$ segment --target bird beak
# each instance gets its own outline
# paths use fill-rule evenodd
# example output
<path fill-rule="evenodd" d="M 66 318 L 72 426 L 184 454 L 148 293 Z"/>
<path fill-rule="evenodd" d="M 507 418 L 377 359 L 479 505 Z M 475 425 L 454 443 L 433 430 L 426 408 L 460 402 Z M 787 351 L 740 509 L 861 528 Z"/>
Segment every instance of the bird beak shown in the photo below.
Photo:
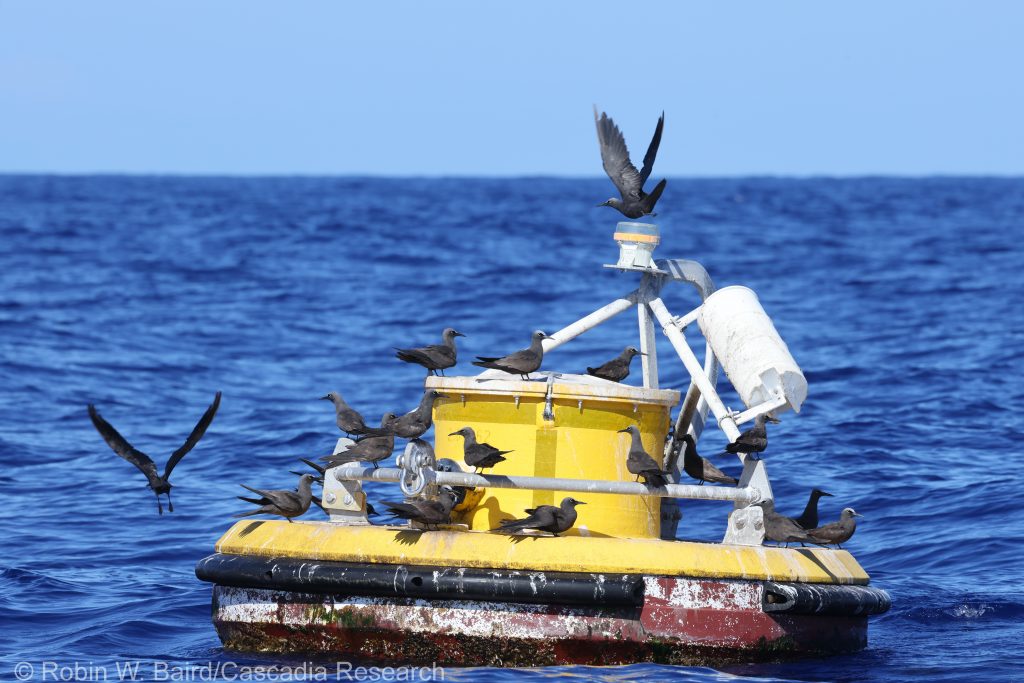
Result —
<path fill-rule="evenodd" d="M 466 335 L 460 332 L 457 331 L 453 333 L 453 336 L 458 337 L 465 337 Z"/>
<path fill-rule="evenodd" d="M 607 206 L 609 205 L 607 201 L 605 202 L 603 202 L 595 206 L 598 207 Z"/>
<path fill-rule="evenodd" d="M 457 431 L 458 432 L 455 432 L 448 434 L 450 436 L 461 435 L 461 432 Z"/>
<path fill-rule="evenodd" d="M 618 430 L 619 433 L 629 432 L 629 428 L 628 427 L 623 429 Z"/>
<path fill-rule="evenodd" d="M 827 492 L 821 491 L 819 495 L 832 497 L 834 495 L 832 494 Z"/>
<path fill-rule="evenodd" d="M 780 423 L 780 420 L 772 416 L 768 415 L 766 415 L 766 420 L 769 422 L 776 424 Z"/>
<path fill-rule="evenodd" d="M 646 356 L 649 355 L 643 352 L 638 352 L 637 356 L 638 355 L 642 356 Z"/>
<path fill-rule="evenodd" d="M 328 395 L 326 395 L 321 397 L 317 400 L 330 400 L 331 397 Z"/>
<path fill-rule="evenodd" d="M 859 513 L 854 512 L 853 511 L 852 516 L 859 517 L 864 517 L 863 515 Z"/>
<path fill-rule="evenodd" d="M 440 393 L 438 393 L 436 397 L 437 398 L 449 398 L 450 396 L 446 394 Z"/>
<path fill-rule="evenodd" d="M 576 501 L 576 505 L 586 505 L 587 503 L 580 501 Z"/>

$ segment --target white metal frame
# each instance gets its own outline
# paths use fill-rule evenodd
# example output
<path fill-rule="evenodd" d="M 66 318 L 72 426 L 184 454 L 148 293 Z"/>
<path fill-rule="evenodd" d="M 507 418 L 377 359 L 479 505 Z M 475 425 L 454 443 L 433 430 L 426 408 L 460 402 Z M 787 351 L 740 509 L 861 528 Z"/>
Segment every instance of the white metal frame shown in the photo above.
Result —
<path fill-rule="evenodd" d="M 646 270 L 637 289 L 556 332 L 543 342 L 545 354 L 627 310 L 637 307 L 643 382 L 645 388 L 659 389 L 655 321 L 660 326 L 692 379 L 675 424 L 674 436 L 667 447 L 668 465 L 676 481 L 680 480 L 682 465 L 677 456 L 682 435 L 688 432 L 696 439 L 701 435 L 709 410 L 731 443 L 740 435 L 739 425 L 785 405 L 787 399 L 781 396 L 742 412 L 734 412 L 724 405 L 715 388 L 720 367 L 710 344 L 706 342 L 704 363 L 700 362 L 687 342 L 683 331 L 697 319 L 703 302 L 715 291 L 713 281 L 700 263 L 690 260 L 658 260 L 655 269 Z M 332 469 L 333 478 L 345 487 L 345 506 L 340 506 L 338 522 L 360 512 L 358 481 L 399 482 L 406 495 L 432 495 L 442 485 L 476 487 L 571 491 L 625 495 L 643 495 L 674 499 L 727 500 L 735 504 L 723 542 L 760 546 L 764 538 L 762 510 L 755 503 L 774 499 L 763 461 L 739 454 L 744 471 L 736 488 L 672 484 L 657 489 L 638 483 L 532 477 L 516 477 L 437 471 L 432 449 L 425 441 L 413 440 L 399 459 L 399 468 L 366 468 L 352 464 Z M 673 317 L 661 297 L 662 290 L 669 282 L 687 282 L 697 289 L 702 303 L 681 317 Z M 338 498 L 325 481 L 324 503 L 328 504 L 329 495 Z M 344 440 L 340 440 L 336 452 L 344 449 Z"/>

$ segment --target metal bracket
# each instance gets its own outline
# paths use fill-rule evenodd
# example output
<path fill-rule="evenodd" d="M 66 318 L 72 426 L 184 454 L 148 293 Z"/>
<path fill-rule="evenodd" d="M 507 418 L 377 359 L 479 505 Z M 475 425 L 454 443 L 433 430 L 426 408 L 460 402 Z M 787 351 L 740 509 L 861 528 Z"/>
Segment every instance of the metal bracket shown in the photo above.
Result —
<path fill-rule="evenodd" d="M 744 460 L 744 468 L 739 482 L 740 487 L 750 487 L 758 491 L 760 499 L 749 503 L 734 502 L 735 508 L 730 515 L 723 543 L 743 545 L 762 545 L 764 540 L 764 532 L 763 509 L 757 504 L 774 498 L 768 479 L 764 462 L 747 457 Z"/>
<path fill-rule="evenodd" d="M 556 375 L 552 374 L 548 376 L 546 389 L 544 409 L 542 415 L 543 419 L 547 421 L 554 421 L 553 406 L 553 387 L 555 376 Z"/>
<path fill-rule="evenodd" d="M 764 536 L 764 529 L 763 508 L 754 505 L 733 510 L 729 517 L 727 530 L 722 542 L 726 544 L 759 546 L 763 544 Z"/>
<path fill-rule="evenodd" d="M 322 504 L 331 522 L 353 525 L 368 525 L 366 496 L 361 487 L 361 482 L 357 480 L 341 480 L 331 476 L 325 476 L 323 481 Z M 355 443 L 352 439 L 341 437 L 336 443 L 333 453 L 337 454 L 343 452 Z"/>
<path fill-rule="evenodd" d="M 397 464 L 402 473 L 399 482 L 403 494 L 410 497 L 425 495 L 429 497 L 436 496 L 436 460 L 433 449 L 428 442 L 418 439 L 414 439 L 409 441 L 404 452 L 397 459 Z"/>

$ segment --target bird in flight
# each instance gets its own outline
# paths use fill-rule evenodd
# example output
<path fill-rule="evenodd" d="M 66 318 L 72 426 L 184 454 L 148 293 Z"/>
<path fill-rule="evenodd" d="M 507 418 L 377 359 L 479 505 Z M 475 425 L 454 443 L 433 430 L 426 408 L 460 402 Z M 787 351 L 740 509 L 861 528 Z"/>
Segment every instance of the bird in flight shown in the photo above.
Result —
<path fill-rule="evenodd" d="M 218 409 L 222 393 L 218 391 L 213 401 L 181 447 L 174 451 L 168 459 L 162 476 L 158 473 L 156 464 L 149 456 L 133 447 L 122 435 L 99 414 L 94 405 L 88 404 L 89 415 L 96 429 L 115 453 L 134 465 L 146 476 L 149 486 L 157 496 L 159 515 L 163 513 L 160 498 L 160 494 L 166 494 L 169 513 L 174 511 L 170 496 L 171 485 L 169 479 L 171 473 L 180 460 L 198 443 L 211 423 Z"/>
<path fill-rule="evenodd" d="M 621 195 L 621 199 L 611 198 L 597 206 L 611 206 L 629 218 L 641 218 L 646 215 L 654 215 L 653 210 L 665 187 L 667 180 L 661 179 L 650 194 L 644 192 L 643 187 L 651 173 L 661 140 L 664 120 L 664 112 L 662 113 L 644 159 L 642 168 L 638 171 L 631 161 L 622 133 L 611 118 L 602 112 L 599 116 L 595 106 L 594 112 L 600 149 L 604 170 L 615 185 Z"/>

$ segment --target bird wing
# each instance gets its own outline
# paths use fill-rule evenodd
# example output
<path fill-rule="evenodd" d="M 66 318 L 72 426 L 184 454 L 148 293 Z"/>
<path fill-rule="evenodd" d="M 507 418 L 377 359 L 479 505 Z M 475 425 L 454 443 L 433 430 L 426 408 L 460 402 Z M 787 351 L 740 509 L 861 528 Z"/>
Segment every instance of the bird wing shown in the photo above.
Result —
<path fill-rule="evenodd" d="M 133 447 L 118 431 L 99 414 L 94 405 L 88 404 L 89 415 L 95 427 L 107 444 L 115 453 L 135 466 L 144 474 L 151 483 L 159 480 L 156 465 L 149 456 Z"/>
<path fill-rule="evenodd" d="M 641 187 L 650 176 L 660 143 L 662 134 L 664 119 L 664 112 L 662 112 L 657 124 L 656 129 L 644 158 L 642 167 L 640 171 L 640 179 Z"/>
<path fill-rule="evenodd" d="M 271 504 L 282 509 L 289 509 L 289 507 L 294 505 L 294 501 L 296 494 L 290 491 L 282 490 L 262 490 L 251 487 L 244 484 L 239 484 L 244 488 L 263 497 Z"/>
<path fill-rule="evenodd" d="M 643 183 L 640 173 L 632 163 L 622 134 L 611 118 L 604 113 L 599 116 L 595 106 L 595 120 L 604 170 L 615 185 L 623 198 L 631 197 L 639 199 Z"/>
<path fill-rule="evenodd" d="M 219 407 L 221 396 L 221 391 L 215 393 L 215 398 L 198 422 L 182 446 L 172 453 L 166 464 L 163 476 L 165 480 L 169 477 L 173 469 L 184 456 L 195 446 L 205 433 L 216 413 Z"/>
<path fill-rule="evenodd" d="M 537 361 L 537 354 L 530 349 L 523 349 L 496 360 L 495 363 L 512 367 L 522 366 L 523 365 L 528 366 Z"/>
<path fill-rule="evenodd" d="M 632 474 L 639 474 L 646 471 L 661 471 L 661 468 L 655 460 L 648 454 L 644 451 L 633 451 L 632 449 L 627 458 L 627 470 Z"/>
<path fill-rule="evenodd" d="M 537 529 L 552 526 L 556 523 L 557 514 L 561 512 L 560 508 L 548 505 L 544 505 L 533 508 L 528 517 L 521 519 L 504 520 L 500 522 L 501 527 L 500 531 L 511 531 L 527 529 Z"/>

